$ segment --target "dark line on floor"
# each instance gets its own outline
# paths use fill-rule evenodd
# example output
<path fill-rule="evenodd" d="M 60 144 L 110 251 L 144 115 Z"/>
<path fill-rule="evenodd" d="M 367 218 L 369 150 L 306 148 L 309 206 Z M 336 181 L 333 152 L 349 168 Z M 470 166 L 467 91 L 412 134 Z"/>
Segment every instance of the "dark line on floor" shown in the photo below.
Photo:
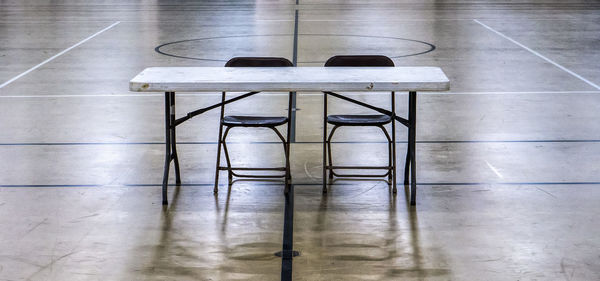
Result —
<path fill-rule="evenodd" d="M 282 259 L 281 278 L 282 281 L 288 281 L 292 280 L 293 249 L 293 224 L 294 202 L 294 185 L 290 185 L 289 192 L 285 196 L 284 222 L 283 231 Z"/>
<path fill-rule="evenodd" d="M 293 224 L 294 202 L 294 185 L 290 183 L 288 192 L 285 195 L 285 200 L 284 219 L 283 232 L 282 251 L 281 255 L 282 259 L 281 276 L 282 281 L 292 281 L 293 251 Z M 290 126 L 290 143 L 296 143 L 296 119 L 297 105 L 296 92 L 292 92 L 292 102 Z M 295 9 L 294 28 L 293 51 L 293 63 L 294 67 L 297 67 L 298 55 L 298 22 L 299 20 L 298 9 Z M 299 5 L 299 0 L 296 0 L 296 5 Z"/>
<path fill-rule="evenodd" d="M 432 140 L 430 141 L 424 140 L 422 141 L 416 141 L 416 143 L 438 144 L 467 143 L 600 143 L 600 140 Z M 164 142 L 51 142 L 47 143 L 43 142 L 19 142 L 15 143 L 0 143 L 0 146 L 66 146 L 89 145 L 164 145 Z M 331 141 L 335 144 L 369 144 L 388 143 L 384 141 L 362 142 L 364 141 Z M 176 143 L 183 145 L 192 145 L 217 144 L 217 142 L 211 141 L 189 142 L 179 141 Z M 280 142 L 270 141 L 242 142 L 234 142 L 227 142 L 231 144 L 280 144 Z M 322 141 L 296 141 L 297 144 L 322 144 Z M 405 141 L 398 141 L 395 143 L 408 143 Z"/>
<path fill-rule="evenodd" d="M 291 92 L 292 97 L 291 120 L 289 120 L 290 124 L 290 142 L 295 144 L 296 140 L 296 127 L 297 97 L 296 92 Z M 293 53 L 292 62 L 294 67 L 297 67 L 298 55 L 298 11 L 296 8 L 295 12 L 294 25 L 293 48 Z"/>
<path fill-rule="evenodd" d="M 292 62 L 295 67 L 297 67 L 298 53 L 298 32 L 299 14 L 297 9 L 295 10 L 294 29 L 293 48 L 293 58 Z"/>
<path fill-rule="evenodd" d="M 490 185 L 600 185 L 600 181 L 586 181 L 556 182 L 545 182 L 541 181 L 539 182 L 428 182 L 416 183 L 420 186 L 467 186 Z M 113 184 L 109 185 L 97 184 L 39 184 L 25 185 L 27 184 L 20 185 L 16 184 L 10 185 L 0 185 L 0 188 L 24 187 L 105 187 L 109 186 L 132 187 L 161 187 L 162 183 L 153 183 L 149 184 Z M 179 185 L 192 187 L 196 186 L 200 187 L 205 186 L 213 186 L 215 183 L 188 183 Z M 252 183 L 252 185 L 261 186 L 281 186 L 285 184 L 283 182 L 279 183 Z M 322 183 L 309 182 L 307 183 L 294 183 L 293 186 L 321 186 Z M 362 185 L 358 183 L 345 183 L 343 184 L 335 184 L 333 185 L 346 186 Z M 169 186 L 176 186 L 176 184 L 169 184 Z"/>

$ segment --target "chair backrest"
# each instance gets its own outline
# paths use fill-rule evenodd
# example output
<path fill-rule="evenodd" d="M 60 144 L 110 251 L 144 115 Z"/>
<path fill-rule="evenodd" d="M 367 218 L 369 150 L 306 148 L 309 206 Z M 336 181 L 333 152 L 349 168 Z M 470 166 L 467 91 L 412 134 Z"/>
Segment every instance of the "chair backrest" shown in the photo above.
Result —
<path fill-rule="evenodd" d="M 279 57 L 234 57 L 228 61 L 225 65 L 225 67 L 291 67 L 294 65 L 288 59 Z"/>
<path fill-rule="evenodd" d="M 280 57 L 235 57 L 226 62 L 225 67 L 293 67 L 293 63 L 288 60 L 288 59 Z M 291 91 L 288 98 L 289 109 L 288 107 L 288 118 L 291 118 L 291 112 L 292 96 Z M 225 105 L 221 105 L 221 120 L 224 116 Z M 226 93 L 222 91 L 222 102 L 224 102 Z"/>
<path fill-rule="evenodd" d="M 337 55 L 339 56 L 334 56 L 328 59 L 325 64 L 326 67 L 394 67 L 394 63 L 389 57 L 381 55 Z"/>

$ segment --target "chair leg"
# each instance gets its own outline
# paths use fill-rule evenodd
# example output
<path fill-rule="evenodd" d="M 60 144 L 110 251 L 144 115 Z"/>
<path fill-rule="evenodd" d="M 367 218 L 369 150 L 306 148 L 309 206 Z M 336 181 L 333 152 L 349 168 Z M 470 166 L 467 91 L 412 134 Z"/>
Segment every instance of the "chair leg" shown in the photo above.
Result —
<path fill-rule="evenodd" d="M 332 154 L 331 144 L 331 140 L 335 131 L 337 130 L 339 126 L 334 126 L 331 131 L 327 139 L 327 148 L 328 158 L 329 167 L 333 167 Z M 332 168 L 329 168 L 329 179 L 332 180 L 335 173 Z"/>
<path fill-rule="evenodd" d="M 390 141 L 388 141 L 388 164 L 390 167 L 390 169 L 388 171 L 389 175 L 388 176 L 388 180 L 391 184 L 392 183 L 393 175 L 393 170 L 392 147 L 392 142 Z"/>
<path fill-rule="evenodd" d="M 216 165 L 215 178 L 215 182 L 213 192 L 215 194 L 219 193 L 218 192 L 219 177 L 220 169 L 220 162 L 221 150 L 223 131 L 223 120 L 225 109 L 224 105 L 222 105 L 220 109 L 219 126 L 218 141 L 217 156 Z M 222 92 L 221 101 L 221 103 L 224 103 L 226 98 L 226 92 Z"/>
<path fill-rule="evenodd" d="M 327 188 L 326 184 L 327 176 L 327 166 L 326 168 L 327 162 L 326 160 L 327 156 L 326 150 L 327 148 L 326 142 L 327 130 L 327 93 L 323 93 L 324 103 L 323 110 L 324 108 L 323 115 L 323 157 L 322 166 L 323 164 L 322 171 L 322 192 L 323 194 L 327 193 Z"/>
<path fill-rule="evenodd" d="M 388 142 L 388 179 L 390 186 L 392 183 L 393 166 L 392 151 L 392 141 L 387 131 L 384 126 L 378 126 L 383 132 Z"/>
<path fill-rule="evenodd" d="M 286 156 L 286 179 L 291 180 L 291 175 L 290 156 L 290 150 L 291 146 L 289 140 L 287 140 L 284 144 L 284 145 L 286 149 L 285 158 Z"/>
<path fill-rule="evenodd" d="M 289 172 L 290 168 L 289 159 L 289 143 L 285 140 L 283 136 L 276 128 L 272 127 L 269 128 L 272 129 L 280 139 L 282 142 L 284 148 L 284 152 L 286 164 L 286 169 L 285 174 L 286 186 L 288 180 L 291 179 Z"/>
<path fill-rule="evenodd" d="M 289 136 L 287 140 L 284 144 L 286 151 L 285 155 L 286 161 L 286 169 L 285 182 L 285 186 L 284 193 L 286 194 L 289 192 L 292 179 L 291 176 L 290 157 L 290 145 Z"/>
<path fill-rule="evenodd" d="M 216 194 L 218 193 L 218 188 L 220 168 L 220 163 L 221 147 L 222 141 L 223 125 L 221 124 L 220 123 L 219 134 L 218 144 L 217 151 L 216 170 L 215 175 L 215 180 L 213 193 Z"/>
<path fill-rule="evenodd" d="M 229 130 L 233 127 L 227 127 L 227 128 L 225 131 L 222 141 L 223 149 L 225 156 L 227 164 L 228 170 L 227 168 L 228 174 L 228 184 L 230 185 L 232 184 L 233 176 L 231 168 L 231 163 L 228 150 L 226 143 L 226 138 L 228 134 Z"/>

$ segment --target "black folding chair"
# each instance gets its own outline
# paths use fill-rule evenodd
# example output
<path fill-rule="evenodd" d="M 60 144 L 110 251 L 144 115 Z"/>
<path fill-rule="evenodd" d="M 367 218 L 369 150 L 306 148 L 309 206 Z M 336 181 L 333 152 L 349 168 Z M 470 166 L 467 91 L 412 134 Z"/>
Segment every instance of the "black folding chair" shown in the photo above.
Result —
<path fill-rule="evenodd" d="M 325 120 L 323 138 L 323 192 L 327 193 L 327 181 L 326 176 L 328 170 L 330 181 L 334 177 L 388 177 L 388 179 L 393 186 L 393 192 L 396 192 L 396 170 L 395 127 L 392 116 L 383 114 L 371 115 L 327 115 L 327 96 L 330 95 L 341 97 L 337 94 L 329 92 L 324 92 L 324 112 Z M 347 166 L 333 165 L 331 146 L 331 140 L 336 130 L 344 126 L 366 126 L 377 127 L 381 129 L 386 137 L 388 142 L 388 166 Z M 389 57 L 378 55 L 344 55 L 331 57 L 325 64 L 326 67 L 395 67 L 393 62 Z M 382 174 L 340 174 L 334 170 L 354 170 L 352 169 L 369 170 L 385 170 L 386 172 Z M 394 92 L 391 92 L 391 113 L 395 116 L 395 99 Z M 392 122 L 392 136 L 391 138 L 384 126 Z M 333 125 L 333 127 L 327 138 L 327 123 Z M 327 157 L 328 159 L 328 165 L 324 164 Z M 350 98 L 344 98 L 347 100 L 352 101 Z"/>
<path fill-rule="evenodd" d="M 245 178 L 285 178 L 286 184 L 286 193 L 291 180 L 289 156 L 290 150 L 290 146 L 289 142 L 290 136 L 290 125 L 292 102 L 292 94 L 290 91 L 288 105 L 288 116 L 245 116 L 241 115 L 229 116 L 225 116 L 225 105 L 221 106 L 219 134 L 214 192 L 218 193 L 219 173 L 222 169 L 228 171 L 228 181 L 231 185 L 233 181 L 233 176 Z M 285 159 L 285 167 L 256 168 L 240 167 L 232 167 L 226 143 L 226 139 L 229 132 L 233 127 L 243 127 L 266 128 L 273 130 L 283 143 Z M 284 58 L 272 57 L 237 57 L 229 60 L 224 67 L 292 67 L 293 65 L 290 61 Z M 281 175 L 249 174 L 240 174 L 234 171 L 280 171 L 285 172 Z M 275 127 L 287 124 L 287 135 L 286 139 Z M 220 166 L 221 147 L 222 145 L 227 164 L 227 167 Z M 226 92 L 222 92 L 222 97 L 221 101 L 225 102 L 226 96 Z M 223 127 L 227 128 L 223 133 Z"/>

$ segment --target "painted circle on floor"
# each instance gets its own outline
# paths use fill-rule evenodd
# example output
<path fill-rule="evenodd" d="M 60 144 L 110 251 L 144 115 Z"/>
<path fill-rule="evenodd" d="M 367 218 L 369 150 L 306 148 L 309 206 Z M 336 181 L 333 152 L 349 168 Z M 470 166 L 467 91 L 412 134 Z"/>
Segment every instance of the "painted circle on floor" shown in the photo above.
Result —
<path fill-rule="evenodd" d="M 293 34 L 272 34 L 268 35 L 242 35 L 211 37 L 176 41 L 156 46 L 155 51 L 163 55 L 185 59 L 205 61 L 225 62 L 230 58 L 240 56 L 258 56 L 289 57 L 293 46 Z M 298 63 L 324 63 L 330 56 L 346 54 L 382 54 L 392 58 L 400 58 L 421 55 L 434 51 L 436 47 L 430 43 L 418 40 L 397 37 L 362 35 L 316 34 L 298 34 L 299 38 L 312 38 L 311 42 L 317 42 L 318 47 L 303 47 L 303 41 L 299 40 L 298 53 L 301 57 L 307 54 L 317 59 L 308 61 L 303 61 L 299 59 Z M 272 50 L 274 46 L 284 46 L 278 50 Z M 204 57 L 206 53 L 214 54 L 214 57 Z M 339 46 L 344 46 L 345 50 L 339 50 Z"/>

